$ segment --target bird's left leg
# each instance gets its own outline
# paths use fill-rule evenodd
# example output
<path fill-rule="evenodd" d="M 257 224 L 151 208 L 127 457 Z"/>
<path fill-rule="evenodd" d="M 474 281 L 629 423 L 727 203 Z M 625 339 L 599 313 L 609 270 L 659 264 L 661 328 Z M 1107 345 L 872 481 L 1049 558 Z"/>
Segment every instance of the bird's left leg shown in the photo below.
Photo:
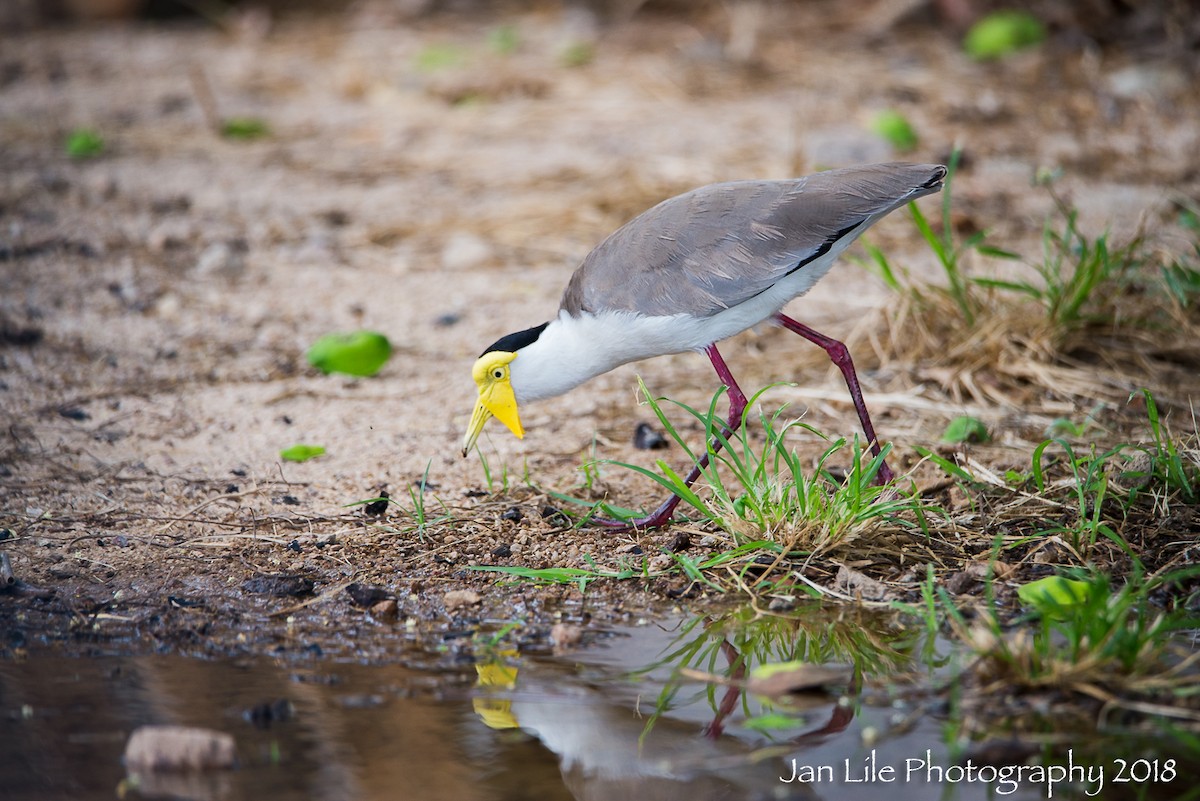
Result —
<path fill-rule="evenodd" d="M 740 426 L 748 401 L 713 343 L 704 349 L 718 375 L 727 390 L 730 406 L 729 416 L 721 435 L 715 437 L 685 479 L 685 486 L 690 487 L 700 476 L 709 463 L 711 454 L 715 454 Z M 591 521 L 602 526 L 619 529 L 645 529 L 662 527 L 670 523 L 674 512 L 681 500 L 679 495 L 671 495 L 652 513 L 645 517 L 624 521 L 595 518 Z"/>
<path fill-rule="evenodd" d="M 872 454 L 878 456 L 881 450 L 862 395 L 861 389 L 849 350 L 843 343 L 818 332 L 782 314 L 777 314 L 776 319 L 781 325 L 824 349 L 843 375 L 849 390 Z M 893 478 L 893 474 L 885 461 L 880 467 L 876 480 L 879 484 L 889 483 Z"/>

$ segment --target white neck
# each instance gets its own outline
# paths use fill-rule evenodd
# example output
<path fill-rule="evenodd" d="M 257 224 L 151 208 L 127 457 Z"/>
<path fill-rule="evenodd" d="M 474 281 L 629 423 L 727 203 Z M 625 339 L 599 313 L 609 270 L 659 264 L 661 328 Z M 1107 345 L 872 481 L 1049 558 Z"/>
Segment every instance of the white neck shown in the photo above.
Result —
<path fill-rule="evenodd" d="M 518 403 L 543 399 L 563 394 L 588 380 L 623 364 L 667 353 L 694 349 L 708 343 L 680 342 L 676 328 L 681 316 L 646 318 L 625 312 L 586 313 L 576 318 L 561 310 L 559 316 L 548 325 L 535 342 L 519 350 L 510 367 L 511 382 Z"/>

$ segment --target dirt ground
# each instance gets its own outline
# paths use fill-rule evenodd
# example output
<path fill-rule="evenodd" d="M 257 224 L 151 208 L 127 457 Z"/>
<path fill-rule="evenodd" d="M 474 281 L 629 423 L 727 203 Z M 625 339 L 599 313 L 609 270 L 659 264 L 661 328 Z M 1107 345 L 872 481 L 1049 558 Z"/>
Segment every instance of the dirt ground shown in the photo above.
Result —
<path fill-rule="evenodd" d="M 343 588 L 352 581 L 393 595 L 409 638 L 446 620 L 446 592 L 469 588 L 484 594 L 475 619 L 618 617 L 677 600 L 683 581 L 599 585 L 582 600 L 575 588 L 497 587 L 472 564 L 585 567 L 585 555 L 612 566 L 638 545 L 652 557 L 674 535 L 569 531 L 551 514 L 542 488 L 651 507 L 659 491 L 617 467 L 603 466 L 588 492 L 580 489 L 589 456 L 648 464 L 682 455 L 633 449 L 633 427 L 652 416 L 635 402 L 637 374 L 658 394 L 705 406 L 717 384 L 704 357 L 684 354 L 619 369 L 564 397 L 523 410 L 527 436 L 519 442 L 494 422 L 480 444 L 494 476 L 490 488 L 479 458 L 458 453 L 475 394 L 469 367 L 482 348 L 503 334 L 549 319 L 572 269 L 605 234 L 660 199 L 711 181 L 788 175 L 898 157 L 867 125 L 878 110 L 898 108 L 922 137 L 906 160 L 943 161 L 957 143 L 967 159 L 955 187 L 956 225 L 992 231 L 991 242 L 1034 257 L 1052 198 L 1030 182 L 1037 170 L 1062 170 L 1057 190 L 1079 208 L 1082 229 L 1123 237 L 1141 229 L 1158 247 L 1179 247 L 1178 204 L 1200 198 L 1200 96 L 1195 89 L 1195 58 L 1166 48 L 1095 44 L 1064 28 L 1042 46 L 993 64 L 965 58 L 954 26 L 921 14 L 888 18 L 883 4 L 815 2 L 711 10 L 691 18 L 640 11 L 625 19 L 601 20 L 576 8 L 404 17 L 384 3 L 362 4 L 341 15 L 233 15 L 221 26 L 195 20 L 62 26 L 5 34 L 0 43 L 0 518 L 19 591 L 0 598 L 6 649 L 62 642 L 70 647 L 347 652 L 392 648 L 392 627 L 371 628 Z M 882 333 L 890 295 L 846 259 L 789 313 L 852 345 L 880 435 L 893 442 L 901 469 L 956 415 L 969 411 L 1006 431 L 1042 430 L 1051 418 L 1083 412 L 1139 385 L 1133 378 L 1102 398 L 1032 389 L 1008 404 L 954 393 L 939 381 L 938 363 L 892 360 Z M 857 427 L 840 378 L 820 352 L 778 330 L 742 334 L 723 353 L 746 389 L 793 380 L 766 401 L 793 404 L 824 432 L 851 435 Z M 318 335 L 361 328 L 385 332 L 396 353 L 377 378 L 321 376 L 303 358 Z M 868 238 L 916 274 L 934 276 L 934 259 L 902 212 L 876 226 Z M 264 119 L 270 134 L 250 142 L 220 137 L 212 123 L 232 116 Z M 81 126 L 101 131 L 107 148 L 94 159 L 69 159 L 62 142 Z M 304 464 L 281 462 L 279 450 L 298 442 L 324 445 L 328 453 Z M 398 502 L 383 518 L 346 506 L 384 489 Z M 1166 375 L 1155 392 L 1186 409 L 1190 384 Z M 422 529 L 409 492 L 428 473 Z M 994 466 L 1019 457 L 1001 439 L 986 457 Z"/>

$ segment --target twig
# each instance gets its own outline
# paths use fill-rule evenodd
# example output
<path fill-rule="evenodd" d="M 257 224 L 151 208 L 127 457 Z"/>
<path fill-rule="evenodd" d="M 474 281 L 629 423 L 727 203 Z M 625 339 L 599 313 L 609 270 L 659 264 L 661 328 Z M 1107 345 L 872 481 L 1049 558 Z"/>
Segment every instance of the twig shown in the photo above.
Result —
<path fill-rule="evenodd" d="M 4 552 L 0 552 L 0 587 L 6 588 L 11 587 L 16 583 L 16 578 L 12 568 L 10 558 L 8 554 Z"/>

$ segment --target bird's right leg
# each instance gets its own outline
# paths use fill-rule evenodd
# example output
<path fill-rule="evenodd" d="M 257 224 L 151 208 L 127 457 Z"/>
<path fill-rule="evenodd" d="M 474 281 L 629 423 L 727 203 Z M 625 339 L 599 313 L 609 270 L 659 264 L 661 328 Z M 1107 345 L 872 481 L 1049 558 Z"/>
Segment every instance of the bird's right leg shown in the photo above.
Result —
<path fill-rule="evenodd" d="M 843 343 L 814 330 L 779 312 L 775 317 L 782 326 L 824 349 L 831 360 L 842 374 L 851 396 L 853 404 L 858 414 L 870 452 L 875 456 L 880 456 L 881 449 L 862 395 L 861 389 L 849 350 Z M 893 481 L 894 475 L 885 461 L 880 464 L 875 483 L 885 485 Z"/>
<path fill-rule="evenodd" d="M 733 377 L 715 345 L 711 344 L 704 349 L 718 375 L 727 390 L 730 404 L 729 416 L 721 435 L 715 437 L 685 479 L 685 486 L 689 487 L 699 478 L 710 462 L 710 456 L 720 450 L 724 443 L 740 426 L 747 404 L 746 397 Z M 682 499 L 679 495 L 671 495 L 650 516 L 624 521 L 596 518 L 591 521 L 595 524 L 614 529 L 645 529 L 662 527 L 672 522 L 673 513 Z"/>

